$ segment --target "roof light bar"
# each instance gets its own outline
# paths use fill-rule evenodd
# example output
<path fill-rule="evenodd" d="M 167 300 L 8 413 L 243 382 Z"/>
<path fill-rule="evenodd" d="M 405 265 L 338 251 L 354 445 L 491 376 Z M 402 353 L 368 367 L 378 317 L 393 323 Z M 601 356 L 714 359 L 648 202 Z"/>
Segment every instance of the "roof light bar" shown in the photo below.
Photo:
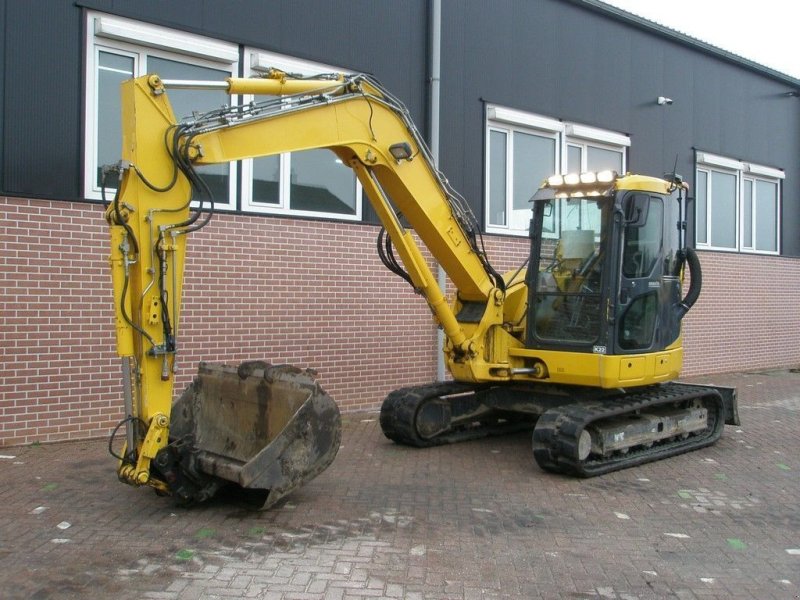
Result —
<path fill-rule="evenodd" d="M 609 170 L 604 170 L 606 171 L 601 171 L 597 173 L 597 181 L 601 183 L 612 183 L 616 181 L 618 175 L 615 171 Z"/>
<path fill-rule="evenodd" d="M 560 174 L 556 174 L 549 177 L 543 187 L 553 189 L 556 193 L 555 198 L 597 196 L 603 195 L 614 183 L 618 176 L 615 171 L 605 170 L 606 171 Z"/>

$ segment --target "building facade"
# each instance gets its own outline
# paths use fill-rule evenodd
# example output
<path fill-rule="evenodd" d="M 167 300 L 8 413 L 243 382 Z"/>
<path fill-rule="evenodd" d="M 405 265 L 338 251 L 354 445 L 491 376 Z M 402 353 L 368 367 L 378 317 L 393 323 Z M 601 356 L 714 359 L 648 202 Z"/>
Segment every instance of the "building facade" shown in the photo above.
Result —
<path fill-rule="evenodd" d="M 526 259 L 530 195 L 546 173 L 612 169 L 659 176 L 677 169 L 692 186 L 690 232 L 703 264 L 704 294 L 685 321 L 685 374 L 693 375 L 795 366 L 800 348 L 800 317 L 790 307 L 800 288 L 800 134 L 799 81 L 592 0 L 444 0 L 438 22 L 428 0 L 346 2 L 271 0 L 136 2 L 113 0 L 0 0 L 2 87 L 0 98 L 0 342 L 0 446 L 105 435 L 122 418 L 120 368 L 116 357 L 101 167 L 120 158 L 119 82 L 151 71 L 173 79 L 221 79 L 231 76 L 257 76 L 270 66 L 305 74 L 335 71 L 372 73 L 405 103 L 419 128 L 429 136 L 438 113 L 440 167 L 477 215 L 494 265 L 513 270 Z M 210 225 L 190 238 L 181 326 L 178 389 L 190 381 L 197 361 L 260 359 L 312 367 L 343 410 L 376 409 L 388 390 L 436 378 L 437 335 L 426 305 L 404 282 L 384 269 L 373 248 L 379 227 L 351 172 L 326 151 L 311 151 L 203 168 L 215 196 L 217 212 Z M 180 115 L 252 98 L 177 90 L 169 96 Z M 438 112 L 431 109 L 432 42 L 442 38 Z"/>

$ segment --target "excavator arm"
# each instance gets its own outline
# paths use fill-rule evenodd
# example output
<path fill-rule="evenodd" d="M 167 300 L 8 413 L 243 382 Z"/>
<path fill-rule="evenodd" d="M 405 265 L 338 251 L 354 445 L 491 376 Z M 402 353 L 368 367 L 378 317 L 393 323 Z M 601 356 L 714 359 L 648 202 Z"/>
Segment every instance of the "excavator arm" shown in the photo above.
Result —
<path fill-rule="evenodd" d="M 179 324 L 187 236 L 205 225 L 213 217 L 213 198 L 196 170 L 198 166 L 316 148 L 328 149 L 355 172 L 388 237 L 384 262 L 425 298 L 446 339 L 444 351 L 449 368 L 462 381 L 478 381 L 509 376 L 492 361 L 508 359 L 496 350 L 521 345 L 521 326 L 513 332 L 502 324 L 522 320 L 526 295 L 521 280 L 511 287 L 491 266 L 482 245 L 480 229 L 466 202 L 455 192 L 434 165 L 429 152 L 402 103 L 367 75 L 335 75 L 312 79 L 295 79 L 275 70 L 263 79 L 229 79 L 224 82 L 163 81 L 155 74 L 127 81 L 122 86 L 123 160 L 113 169 L 120 177 L 118 192 L 105 213 L 111 229 L 111 267 L 114 291 L 118 353 L 122 358 L 126 416 L 126 443 L 118 472 L 123 481 L 177 494 L 186 501 L 208 497 L 219 487 L 219 479 L 272 490 L 271 503 L 331 463 L 338 445 L 338 411 L 309 375 L 257 362 L 234 370 L 205 364 L 193 386 L 172 406 L 175 357 L 180 345 Z M 226 89 L 230 93 L 269 97 L 265 100 L 223 108 L 178 122 L 168 101 L 168 88 Z M 252 452 L 234 456 L 224 448 L 241 445 L 242 432 L 265 412 L 257 397 L 264 384 L 281 387 L 282 398 L 293 396 L 288 408 L 273 400 L 268 414 L 278 415 L 262 429 L 272 432 L 251 443 Z M 448 303 L 406 222 L 449 276 L 456 290 L 456 301 Z M 245 397 L 253 408 L 238 406 L 239 420 L 226 415 L 223 405 L 212 411 L 204 391 L 220 385 L 219 398 Z M 314 452 L 303 446 L 283 457 L 275 447 L 291 448 L 303 436 L 290 430 L 301 420 L 318 428 L 305 438 L 317 442 Z M 277 463 L 294 465 L 296 473 L 287 479 L 263 477 L 259 473 L 278 472 Z M 466 325 L 456 317 L 458 309 L 471 305 L 473 314 Z M 297 456 L 319 455 L 298 466 Z M 294 396 L 282 388 L 301 389 Z"/>
<path fill-rule="evenodd" d="M 467 205 L 438 170 L 404 106 L 370 76 L 333 74 L 305 80 L 274 70 L 262 79 L 229 79 L 223 82 L 163 81 L 153 74 L 123 83 L 123 160 L 107 172 L 120 175 L 118 191 L 105 212 L 111 231 L 111 257 L 118 352 L 122 359 L 126 439 L 117 474 L 126 483 L 151 486 L 184 502 L 204 500 L 230 482 L 265 493 L 268 506 L 323 471 L 335 458 L 341 433 L 339 409 L 308 371 L 255 360 L 235 366 L 201 363 L 196 379 L 173 404 L 175 360 L 181 341 L 179 328 L 187 236 L 206 225 L 215 213 L 211 192 L 196 170 L 201 166 L 301 150 L 328 149 L 354 172 L 383 226 L 378 245 L 383 262 L 424 297 L 445 335 L 444 356 L 453 380 L 392 391 L 382 405 L 380 421 L 384 435 L 397 442 L 423 447 L 533 427 L 533 455 L 544 469 L 589 477 L 708 446 L 720 437 L 723 423 L 738 424 L 735 389 L 674 383 L 682 356 L 679 322 L 698 294 L 680 298 L 680 283 L 684 200 L 671 195 L 682 183 L 676 174 L 669 182 L 633 175 L 571 174 L 551 177 L 535 197 L 531 233 L 531 270 L 501 275 L 489 264 L 478 224 Z M 168 101 L 169 88 L 215 89 L 259 99 L 177 121 Z M 456 293 L 448 303 L 417 241 L 417 237 L 448 275 Z M 562 202 L 559 240 L 544 235 L 545 218 L 555 220 L 557 203 Z M 541 268 L 544 248 L 555 258 L 553 266 Z M 692 283 L 699 283 L 699 269 L 692 263 Z"/>

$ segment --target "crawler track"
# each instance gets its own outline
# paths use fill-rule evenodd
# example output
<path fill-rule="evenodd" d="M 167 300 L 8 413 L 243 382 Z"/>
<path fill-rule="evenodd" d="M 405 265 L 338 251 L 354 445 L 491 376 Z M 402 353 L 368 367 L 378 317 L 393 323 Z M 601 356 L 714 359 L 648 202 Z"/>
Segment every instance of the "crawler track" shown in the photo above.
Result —
<path fill-rule="evenodd" d="M 667 384 L 644 391 L 602 401 L 578 402 L 547 410 L 539 419 L 533 434 L 533 453 L 538 464 L 545 470 L 581 477 L 590 477 L 684 453 L 710 445 L 717 441 L 722 433 L 725 417 L 722 397 L 716 390 L 681 384 Z M 606 457 L 591 454 L 584 460 L 580 460 L 578 447 L 581 434 L 590 424 L 606 419 L 666 405 L 683 406 L 699 400 L 708 411 L 708 424 L 706 429 L 684 438 L 671 439 L 631 448 L 625 453 L 619 453 Z"/>
<path fill-rule="evenodd" d="M 492 435 L 498 435 L 532 427 L 532 421 L 528 415 L 514 415 L 492 409 L 481 404 L 480 397 L 481 386 L 452 382 L 444 382 L 403 388 L 391 392 L 384 401 L 381 408 L 380 422 L 384 435 L 395 442 L 416 447 L 428 447 L 477 439 Z"/>

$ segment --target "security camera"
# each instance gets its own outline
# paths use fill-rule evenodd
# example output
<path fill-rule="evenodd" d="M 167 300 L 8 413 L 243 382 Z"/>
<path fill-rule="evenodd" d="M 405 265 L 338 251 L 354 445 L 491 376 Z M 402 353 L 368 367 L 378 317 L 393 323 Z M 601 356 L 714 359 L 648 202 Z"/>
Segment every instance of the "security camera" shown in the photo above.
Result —
<path fill-rule="evenodd" d="M 673 104 L 673 100 L 670 98 L 662 96 L 657 97 L 657 104 L 660 105 L 669 105 Z"/>

